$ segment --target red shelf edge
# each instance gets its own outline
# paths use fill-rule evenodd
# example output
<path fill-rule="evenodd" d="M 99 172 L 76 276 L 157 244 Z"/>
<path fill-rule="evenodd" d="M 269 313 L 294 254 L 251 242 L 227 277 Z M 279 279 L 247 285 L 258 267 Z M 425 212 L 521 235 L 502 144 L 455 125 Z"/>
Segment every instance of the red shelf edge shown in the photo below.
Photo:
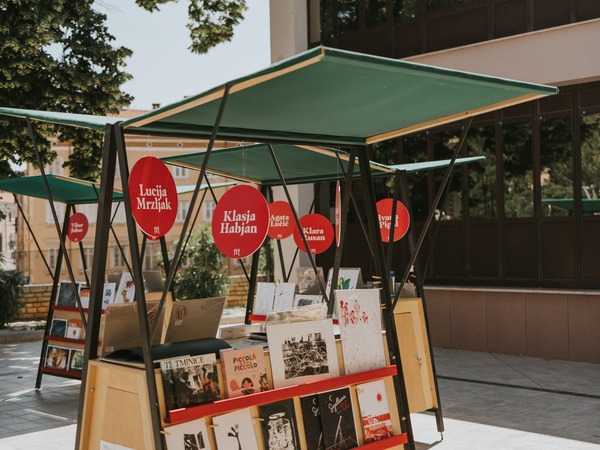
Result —
<path fill-rule="evenodd" d="M 397 366 L 388 366 L 379 369 L 322 380 L 296 385 L 273 389 L 269 391 L 257 393 L 245 396 L 221 400 L 208 404 L 170 411 L 166 422 L 172 425 L 202 417 L 209 416 L 247 407 L 274 402 L 286 398 L 308 395 L 313 393 L 326 391 L 350 385 L 354 385 L 381 378 L 397 375 Z"/>
<path fill-rule="evenodd" d="M 45 336 L 45 339 L 49 341 L 51 340 L 56 341 L 72 343 L 77 344 L 85 344 L 85 339 L 74 339 L 65 337 L 55 336 L 47 335 L 49 336 Z"/>
<path fill-rule="evenodd" d="M 54 369 L 46 367 L 44 367 L 40 370 L 44 373 L 70 378 L 81 379 L 81 372 L 71 371 L 58 369 Z"/>
<path fill-rule="evenodd" d="M 406 433 L 401 433 L 403 434 L 398 435 L 382 440 L 363 445 L 359 447 L 360 449 L 373 450 L 382 450 L 389 449 L 391 445 L 402 445 L 408 443 L 408 437 Z"/>

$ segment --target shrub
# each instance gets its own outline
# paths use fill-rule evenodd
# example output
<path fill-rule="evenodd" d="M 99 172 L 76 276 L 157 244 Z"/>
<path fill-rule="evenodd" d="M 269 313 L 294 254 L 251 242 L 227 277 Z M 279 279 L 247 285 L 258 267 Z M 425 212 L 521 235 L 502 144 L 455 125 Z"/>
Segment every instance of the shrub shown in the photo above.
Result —
<path fill-rule="evenodd" d="M 15 271 L 14 270 L 8 271 L 0 270 L 0 328 L 4 328 L 7 322 L 11 320 L 19 317 L 21 309 L 24 305 L 21 300 L 21 296 L 25 280 L 24 279 L 21 272 Z"/>

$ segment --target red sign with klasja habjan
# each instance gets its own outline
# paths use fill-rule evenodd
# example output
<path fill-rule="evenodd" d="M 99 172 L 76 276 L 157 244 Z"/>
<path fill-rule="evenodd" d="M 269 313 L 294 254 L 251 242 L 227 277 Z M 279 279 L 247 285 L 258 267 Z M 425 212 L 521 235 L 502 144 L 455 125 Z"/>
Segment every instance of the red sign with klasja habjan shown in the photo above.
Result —
<path fill-rule="evenodd" d="M 131 171 L 128 183 L 132 213 L 137 224 L 148 237 L 156 239 L 166 234 L 172 227 L 177 216 L 178 200 L 176 186 L 171 173 L 164 163 L 154 156 L 147 156 L 138 160 Z"/>
<path fill-rule="evenodd" d="M 79 242 L 84 239 L 88 232 L 89 224 L 87 217 L 82 212 L 77 212 L 70 216 L 68 225 L 67 236 L 72 242 Z"/>
<path fill-rule="evenodd" d="M 269 207 L 263 195 L 254 187 L 247 185 L 239 185 L 227 191 L 218 202 L 213 214 L 212 225 L 213 238 L 218 249 L 227 256 L 233 258 L 244 258 L 252 254 L 259 249 L 267 235 L 269 227 Z"/>

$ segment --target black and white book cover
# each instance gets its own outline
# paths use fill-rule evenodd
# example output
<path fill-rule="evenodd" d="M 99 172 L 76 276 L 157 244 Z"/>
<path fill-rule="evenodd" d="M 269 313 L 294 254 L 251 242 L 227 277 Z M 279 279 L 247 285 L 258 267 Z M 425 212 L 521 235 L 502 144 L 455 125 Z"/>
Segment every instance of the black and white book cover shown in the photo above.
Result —
<path fill-rule="evenodd" d="M 246 408 L 225 414 L 213 417 L 213 422 L 216 442 L 219 450 L 258 450 L 257 437 L 251 412 L 249 408 Z"/>
<path fill-rule="evenodd" d="M 300 404 L 305 433 L 305 435 L 307 450 L 324 450 L 323 433 L 321 422 L 320 412 L 317 393 L 300 397 Z"/>
<path fill-rule="evenodd" d="M 277 388 L 330 378 L 339 377 L 339 371 L 332 319 L 326 319 L 289 323 L 285 323 L 269 325 L 267 335 L 272 367 L 273 385 Z"/>
<path fill-rule="evenodd" d="M 165 429 L 165 439 L 168 450 L 212 450 L 205 418 L 200 418 L 191 421 L 169 427 Z"/>
<path fill-rule="evenodd" d="M 70 307 L 77 307 L 77 299 L 76 299 L 81 287 L 81 283 L 77 282 L 74 284 L 69 281 L 60 281 L 58 289 L 56 303 L 57 306 Z"/>
<path fill-rule="evenodd" d="M 297 422 L 294 407 L 294 402 L 291 398 L 268 404 L 259 406 L 259 416 L 261 420 L 261 426 L 265 450 L 299 450 L 300 448 L 297 426 Z"/>
<path fill-rule="evenodd" d="M 84 350 L 76 349 L 71 349 L 70 354 L 69 363 L 69 367 L 68 365 L 69 370 L 78 372 L 82 371 L 84 362 Z"/>
<path fill-rule="evenodd" d="M 347 387 L 321 393 L 318 394 L 318 400 L 321 417 L 321 421 L 323 432 L 323 438 L 326 450 L 344 450 L 358 447 L 358 442 L 356 432 L 350 388 Z"/>
<path fill-rule="evenodd" d="M 67 328 L 67 323 L 68 323 L 67 319 L 55 318 L 52 321 L 52 323 L 49 335 L 55 337 L 65 337 Z"/>
<path fill-rule="evenodd" d="M 206 355 L 188 356 L 160 361 L 161 370 L 161 374 L 163 378 L 163 388 L 165 388 L 165 401 L 168 410 L 190 407 L 213 402 L 221 398 L 216 359 L 215 354 L 208 354 Z M 175 407 L 173 409 L 170 394 L 166 389 L 170 386 L 164 382 L 171 376 Z"/>
<path fill-rule="evenodd" d="M 312 294 L 317 295 L 322 293 L 322 286 L 325 286 L 323 271 L 323 267 L 317 267 L 317 272 L 315 273 L 314 267 L 298 267 L 296 270 L 298 290 L 299 294 Z"/>

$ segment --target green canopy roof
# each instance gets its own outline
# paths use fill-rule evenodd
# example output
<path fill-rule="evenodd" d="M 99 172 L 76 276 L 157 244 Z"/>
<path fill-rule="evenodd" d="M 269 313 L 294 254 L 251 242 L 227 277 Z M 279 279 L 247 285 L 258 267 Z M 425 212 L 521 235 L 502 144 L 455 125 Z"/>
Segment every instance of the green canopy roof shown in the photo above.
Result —
<path fill-rule="evenodd" d="M 289 184 L 298 184 L 341 179 L 348 168 L 349 154 L 344 151 L 327 148 L 286 144 L 273 144 L 273 150 L 285 181 Z M 212 150 L 209 160 L 207 171 L 216 174 L 241 181 L 270 186 L 282 185 L 267 144 L 254 144 L 245 146 L 217 149 Z M 444 160 L 388 166 L 371 162 L 371 170 L 374 177 L 392 175 L 396 169 L 411 172 L 446 167 L 450 164 L 450 160 Z M 196 170 L 200 170 L 207 152 L 198 152 L 160 158 L 163 162 Z M 457 158 L 456 164 L 464 164 L 485 159 L 484 157 Z M 339 166 L 338 157 L 342 164 L 343 172 Z M 354 176 L 359 177 L 360 173 L 357 169 Z"/>
<path fill-rule="evenodd" d="M 63 203 L 70 204 L 84 204 L 97 203 L 100 190 L 100 184 L 69 177 L 48 174 L 46 176 L 50 189 L 53 200 Z M 48 199 L 47 192 L 41 175 L 34 176 L 0 179 L 0 191 L 9 192 L 22 195 L 44 199 Z M 122 192 L 114 192 L 112 201 L 119 202 L 123 200 Z"/>
<path fill-rule="evenodd" d="M 574 199 L 570 198 L 562 198 L 560 199 L 542 199 L 542 203 L 548 205 L 556 207 L 567 211 L 570 213 L 575 213 L 575 203 Z M 582 200 L 582 208 L 584 213 L 596 213 L 600 212 L 600 199 L 593 198 L 591 199 L 586 198 Z"/>
<path fill-rule="evenodd" d="M 71 126 L 88 128 L 103 131 L 106 124 L 114 123 L 120 120 L 118 117 L 98 116 L 83 114 L 77 114 L 58 112 L 39 111 L 23 109 L 0 107 L 0 114 L 3 115 L 24 118 L 29 118 L 32 120 Z"/>
<path fill-rule="evenodd" d="M 516 104 L 556 93 L 557 88 L 423 65 L 415 63 L 326 48 L 318 47 L 275 64 L 268 68 L 202 93 L 124 121 L 121 125 L 130 132 L 149 133 L 208 138 L 212 130 L 226 87 L 230 88 L 218 135 L 220 140 L 242 140 L 256 142 L 286 142 L 334 145 L 362 145 L 376 142 Z"/>

